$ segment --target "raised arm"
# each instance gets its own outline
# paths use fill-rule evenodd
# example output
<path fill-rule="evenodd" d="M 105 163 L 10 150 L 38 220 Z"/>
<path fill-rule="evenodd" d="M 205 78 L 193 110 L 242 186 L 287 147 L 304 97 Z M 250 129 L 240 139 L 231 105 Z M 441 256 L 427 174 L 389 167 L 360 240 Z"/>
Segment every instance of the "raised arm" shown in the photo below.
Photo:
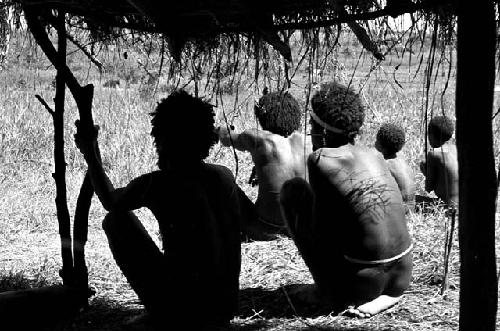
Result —
<path fill-rule="evenodd" d="M 88 166 L 88 170 L 95 192 L 105 209 L 109 211 L 109 210 L 113 209 L 122 194 L 123 189 L 115 190 L 112 184 L 103 168 L 99 153 L 97 141 L 98 132 L 99 128 L 96 125 L 93 131 L 86 134 L 82 134 L 79 121 L 76 121 L 75 124 L 77 128 L 77 134 L 74 135 L 76 145 L 84 157 Z"/>
<path fill-rule="evenodd" d="M 219 127 L 218 131 L 220 142 L 225 146 L 234 146 L 237 150 L 244 151 L 248 151 L 252 152 L 254 150 L 260 145 L 263 138 L 265 134 L 262 130 L 258 130 L 252 129 L 246 130 L 240 133 L 236 133 L 232 131 L 230 131 L 225 127 Z"/>

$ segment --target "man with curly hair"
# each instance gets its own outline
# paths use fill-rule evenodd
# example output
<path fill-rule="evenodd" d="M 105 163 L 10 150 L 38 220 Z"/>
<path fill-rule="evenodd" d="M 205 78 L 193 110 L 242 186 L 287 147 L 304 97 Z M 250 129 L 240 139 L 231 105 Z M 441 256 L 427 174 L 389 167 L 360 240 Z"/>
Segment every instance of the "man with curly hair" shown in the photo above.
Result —
<path fill-rule="evenodd" d="M 432 148 L 427 154 L 426 160 L 420 162 L 420 169 L 425 177 L 425 189 L 428 193 L 433 191 L 436 195 L 447 207 L 456 208 L 458 201 L 458 163 L 456 146 L 451 141 L 454 131 L 454 125 L 451 119 L 445 116 L 434 116 L 428 124 L 428 133 L 429 143 Z M 433 200 L 425 197 L 417 196 L 417 202 L 428 202 Z"/>
<path fill-rule="evenodd" d="M 364 109 L 358 94 L 338 83 L 333 82 L 322 85 L 312 98 L 311 133 L 314 152 L 308 157 L 309 184 L 298 177 L 284 183 L 281 193 L 281 203 L 286 223 L 299 250 L 314 279 L 315 284 L 297 288 L 290 293 L 291 297 L 311 303 L 326 305 L 334 310 L 341 309 L 358 317 L 366 318 L 385 310 L 398 302 L 409 285 L 412 271 L 412 245 L 405 218 L 405 211 L 398 187 L 381 154 L 374 149 L 355 145 L 355 139 L 364 121 Z"/>
<path fill-rule="evenodd" d="M 223 127 L 219 129 L 220 142 L 225 146 L 234 146 L 237 150 L 250 152 L 255 166 L 255 170 L 258 180 L 258 196 L 255 203 L 256 213 L 253 222 L 243 225 L 243 231 L 250 240 L 270 240 L 275 239 L 277 235 L 288 235 L 281 214 L 279 200 L 279 194 L 282 186 L 285 181 L 294 177 L 306 178 L 306 157 L 311 151 L 311 146 L 304 140 L 304 135 L 299 132 L 301 121 L 301 112 L 299 104 L 290 93 L 278 91 L 264 94 L 255 106 L 254 111 L 262 129 L 249 129 L 240 133 L 232 132 Z"/>
<path fill-rule="evenodd" d="M 411 168 L 401 155 L 397 154 L 401 150 L 405 143 L 405 133 L 401 126 L 393 123 L 383 123 L 379 129 L 376 136 L 375 148 L 381 153 L 386 161 L 390 171 L 397 183 L 407 210 L 414 210 L 415 202 L 415 190 L 416 192 L 415 177 L 413 171 Z"/>
<path fill-rule="evenodd" d="M 203 162 L 208 155 L 210 147 L 218 141 L 214 128 L 214 112 L 211 105 L 180 90 L 160 101 L 152 115 L 152 134 L 159 160 L 159 170 L 139 176 L 122 188 L 114 188 L 103 168 L 97 148 L 97 129 L 91 134 L 85 134 L 78 122 L 75 142 L 85 158 L 95 191 L 104 208 L 109 212 L 102 223 L 114 258 L 132 287 L 144 305 L 148 313 L 144 319 L 161 330 L 168 328 L 198 330 L 207 325 L 227 324 L 236 312 L 240 267 L 240 222 L 239 189 L 230 170 L 222 166 Z M 151 210 L 158 222 L 163 244 L 163 251 L 157 247 L 139 220 L 130 210 L 146 207 Z"/>

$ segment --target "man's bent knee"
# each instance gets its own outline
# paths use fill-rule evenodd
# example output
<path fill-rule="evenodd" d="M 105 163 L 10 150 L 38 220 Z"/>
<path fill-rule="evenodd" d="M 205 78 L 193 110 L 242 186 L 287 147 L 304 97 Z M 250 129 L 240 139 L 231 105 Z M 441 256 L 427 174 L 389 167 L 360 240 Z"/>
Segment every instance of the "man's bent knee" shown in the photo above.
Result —
<path fill-rule="evenodd" d="M 311 221 L 312 213 L 312 209 L 314 197 L 312 190 L 308 182 L 298 176 L 285 182 L 282 187 L 280 194 L 280 201 L 282 208 L 282 212 L 285 222 L 292 234 L 298 231 L 299 223 Z"/>
<path fill-rule="evenodd" d="M 285 203 L 291 200 L 299 199 L 305 196 L 312 196 L 312 191 L 308 182 L 302 178 L 296 177 L 286 181 L 283 185 L 280 194 L 280 200 Z"/>
<path fill-rule="evenodd" d="M 117 222 L 120 217 L 119 216 L 120 213 L 116 211 L 111 211 L 107 213 L 102 223 L 102 227 L 105 232 L 107 233 L 115 227 Z"/>
<path fill-rule="evenodd" d="M 104 219 L 102 223 L 102 227 L 106 234 L 107 233 L 112 232 L 117 229 L 123 228 L 125 224 L 127 219 L 130 219 L 135 217 L 133 213 L 130 211 L 117 210 L 113 210 L 108 212 Z"/>

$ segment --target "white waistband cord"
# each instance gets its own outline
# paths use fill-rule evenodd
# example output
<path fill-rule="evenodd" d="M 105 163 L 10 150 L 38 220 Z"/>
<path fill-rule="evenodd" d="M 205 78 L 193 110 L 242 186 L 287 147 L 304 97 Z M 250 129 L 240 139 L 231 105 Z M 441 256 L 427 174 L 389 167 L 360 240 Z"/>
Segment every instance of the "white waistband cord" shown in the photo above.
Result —
<path fill-rule="evenodd" d="M 411 243 L 409 247 L 406 250 L 399 254 L 391 258 L 384 259 L 378 260 L 363 260 L 350 257 L 344 254 L 344 258 L 351 263 L 362 264 L 372 265 L 383 264 L 395 261 L 403 257 L 410 252 L 413 248 L 413 243 Z"/>
<path fill-rule="evenodd" d="M 311 113 L 309 113 L 312 119 L 318 124 L 324 128 L 334 133 L 338 133 L 340 134 L 344 133 L 344 130 L 339 129 L 330 125 L 323 121 L 312 111 L 309 112 Z"/>

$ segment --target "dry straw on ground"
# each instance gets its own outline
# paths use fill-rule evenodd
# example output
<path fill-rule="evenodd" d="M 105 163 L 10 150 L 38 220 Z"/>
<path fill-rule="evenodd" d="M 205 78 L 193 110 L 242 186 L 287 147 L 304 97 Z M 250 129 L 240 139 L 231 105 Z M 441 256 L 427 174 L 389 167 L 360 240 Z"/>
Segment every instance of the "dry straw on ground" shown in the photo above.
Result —
<path fill-rule="evenodd" d="M 0 191 L 0 255 L 4 289 L 59 283 L 60 252 L 53 199 L 51 120 L 33 97 L 33 93 L 41 93 L 50 101 L 53 91 L 50 86 L 53 77 L 47 73 L 48 62 L 31 50 L 17 52 L 21 57 L 10 59 L 11 66 L 0 73 L 0 86 L 5 93 L 0 103 L 1 154 Z M 358 320 L 317 311 L 291 303 L 284 292 L 290 284 L 311 283 L 311 277 L 291 240 L 284 238 L 271 242 L 243 244 L 240 311 L 230 330 L 453 330 L 458 326 L 458 247 L 455 239 L 450 262 L 450 289 L 443 297 L 439 294 L 443 263 L 443 253 L 446 218 L 442 210 L 436 209 L 427 214 L 410 214 L 408 222 L 414 242 L 414 273 L 411 286 L 401 303 L 382 314 L 368 320 Z M 409 54 L 388 57 L 385 62 L 377 62 L 363 52 L 355 40 L 346 38 L 320 66 L 307 57 L 302 66 L 298 65 L 290 90 L 306 110 L 307 94 L 313 90 L 312 77 L 318 82 L 336 79 L 361 91 L 367 106 L 367 118 L 359 142 L 372 147 L 376 130 L 383 121 L 395 119 L 406 127 L 407 142 L 402 152 L 416 172 L 418 188 L 422 191 L 422 175 L 417 172 L 417 164 L 423 154 L 423 110 L 453 114 L 454 87 L 451 83 L 443 97 L 439 94 L 446 78 L 439 76 L 430 89 L 431 101 L 427 110 L 424 104 L 425 76 L 408 61 Z M 100 75 L 84 59 L 75 56 L 71 61 L 79 78 L 96 83 L 94 109 L 95 119 L 101 126 L 100 142 L 105 166 L 115 184 L 119 186 L 138 175 L 153 169 L 156 161 L 149 133 L 149 114 L 157 99 L 165 95 L 156 89 L 140 93 L 141 82 L 130 82 L 116 89 L 104 88 L 103 83 L 126 67 L 131 77 L 145 75 L 136 62 L 142 53 L 132 52 L 127 60 L 120 56 L 121 52 L 115 49 L 107 53 L 110 71 Z M 97 290 L 87 308 L 67 330 L 121 330 L 124 319 L 141 313 L 142 307 L 113 260 L 100 225 L 105 213 L 95 199 L 90 217 L 87 256 L 91 286 Z M 225 124 L 225 118 L 239 130 L 257 127 L 252 111 L 254 97 L 258 97 L 256 84 L 245 78 L 254 62 L 250 59 L 247 66 L 236 68 L 231 75 L 241 77 L 224 93 L 208 83 L 206 77 L 198 82 L 199 93 L 211 99 L 218 109 L 218 124 Z M 76 112 L 72 103 L 68 102 L 66 121 L 66 152 L 68 167 L 67 176 L 70 210 L 74 210 L 74 203 L 85 167 L 82 158 L 75 150 L 71 139 Z M 252 164 L 249 155 L 240 152 L 236 161 L 230 149 L 215 146 L 207 160 L 223 164 L 235 171 L 237 162 L 239 169 L 237 181 L 251 198 L 255 199 L 256 190 L 246 183 Z M 281 84 L 271 79 L 279 76 L 280 65 L 275 65 L 259 82 L 260 86 L 267 84 L 274 88 Z M 158 242 L 157 228 L 151 213 L 141 210 L 139 215 Z M 179 87 L 184 83 L 193 91 L 192 68 L 185 66 L 185 77 L 179 76 Z M 277 55 L 271 51 L 268 62 L 272 64 Z M 299 42 L 295 51 L 298 59 L 302 55 Z M 351 48 L 354 55 L 341 52 L 347 47 Z M 199 65 L 206 63 L 201 60 L 187 63 Z M 428 52 L 422 58 L 425 66 Z M 321 77 L 316 69 L 324 70 Z M 159 84 L 166 83 L 163 76 Z M 156 95 L 147 94 L 156 90 Z"/>

